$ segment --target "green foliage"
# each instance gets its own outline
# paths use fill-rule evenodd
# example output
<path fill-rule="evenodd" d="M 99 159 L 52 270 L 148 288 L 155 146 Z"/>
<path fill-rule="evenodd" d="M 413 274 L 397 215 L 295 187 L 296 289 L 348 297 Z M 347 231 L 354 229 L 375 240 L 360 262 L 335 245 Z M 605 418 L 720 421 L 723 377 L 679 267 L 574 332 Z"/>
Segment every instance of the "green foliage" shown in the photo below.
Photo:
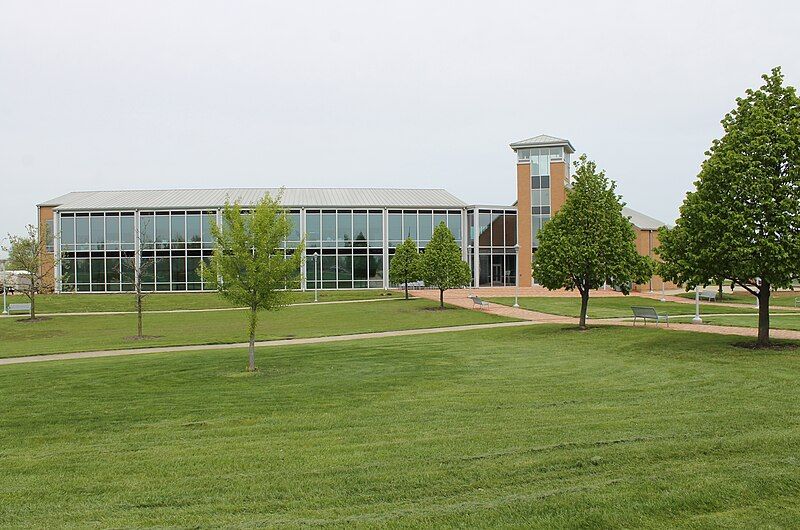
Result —
<path fill-rule="evenodd" d="M 419 262 L 419 268 L 420 276 L 427 286 L 437 287 L 440 291 L 440 307 L 444 307 L 443 300 L 443 292 L 449 289 L 460 288 L 469 284 L 471 280 L 471 273 L 469 265 L 462 260 L 461 248 L 457 244 L 453 235 L 444 222 L 435 227 L 435 228 L 431 239 L 421 256 Z"/>
<path fill-rule="evenodd" d="M 1 247 L 8 253 L 7 270 L 22 270 L 28 273 L 27 280 L 22 291 L 31 303 L 30 319 L 34 320 L 36 316 L 36 295 L 44 290 L 47 285 L 47 280 L 53 277 L 53 273 L 56 261 L 55 257 L 51 260 L 45 260 L 44 255 L 46 247 L 46 242 L 52 235 L 44 226 L 42 230 L 33 225 L 26 225 L 26 235 L 20 236 L 9 234 L 8 238 L 9 242 L 8 246 Z"/>
<path fill-rule="evenodd" d="M 390 262 L 389 275 L 390 281 L 396 284 L 405 284 L 406 298 L 408 298 L 408 283 L 420 280 L 419 263 L 420 256 L 416 244 L 409 236 L 403 243 L 396 247 L 396 251 Z"/>
<path fill-rule="evenodd" d="M 662 229 L 660 234 L 661 246 L 657 251 L 664 262 L 660 268 L 664 277 L 691 288 L 717 283 L 722 279 L 728 279 L 756 295 L 765 307 L 765 320 L 759 335 L 759 343 L 768 340 L 768 306 L 770 289 L 790 287 L 792 280 L 800 276 L 800 101 L 793 86 L 784 86 L 780 68 L 774 68 L 770 75 L 763 75 L 764 83 L 758 90 L 748 89 L 744 98 L 736 98 L 737 106 L 721 120 L 725 135 L 712 143 L 695 185 L 695 191 L 688 193 L 680 210 L 680 217 L 673 229 Z"/>
<path fill-rule="evenodd" d="M 215 286 L 223 297 L 236 305 L 250 308 L 249 330 L 250 334 L 250 371 L 255 369 L 253 344 L 257 320 L 257 310 L 275 310 L 289 303 L 291 296 L 289 289 L 298 288 L 304 245 L 303 241 L 292 254 L 286 255 L 283 245 L 293 227 L 279 201 L 280 197 L 273 198 L 267 193 L 257 206 L 246 214 L 242 213 L 240 205 L 227 203 L 222 212 L 222 226 L 213 223 L 212 232 L 215 242 L 215 248 L 209 266 L 202 271 L 204 279 L 208 284 Z"/>
<path fill-rule="evenodd" d="M 573 186 L 567 193 L 565 204 L 538 233 L 540 245 L 535 254 L 533 264 L 533 275 L 540 284 L 549 289 L 578 289 L 582 296 L 588 299 L 589 291 L 601 287 L 606 283 L 617 286 L 626 294 L 631 283 L 642 283 L 652 275 L 653 267 L 652 260 L 637 253 L 635 245 L 635 232 L 630 222 L 622 213 L 623 204 L 615 189 L 615 183 L 607 178 L 604 171 L 598 171 L 595 163 L 582 155 L 576 163 L 576 174 Z M 585 326 L 585 307 L 581 319 L 581 327 Z"/>

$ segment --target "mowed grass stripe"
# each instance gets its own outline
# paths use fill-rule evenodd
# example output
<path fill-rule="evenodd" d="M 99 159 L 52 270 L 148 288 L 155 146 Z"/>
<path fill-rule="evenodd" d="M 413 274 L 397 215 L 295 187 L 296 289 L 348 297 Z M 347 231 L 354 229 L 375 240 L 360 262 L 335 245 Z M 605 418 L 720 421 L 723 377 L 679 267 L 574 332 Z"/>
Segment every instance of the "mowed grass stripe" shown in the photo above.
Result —
<path fill-rule="evenodd" d="M 5 464 L 0 472 L 0 524 L 7 526 L 83 525 L 118 526 L 267 525 L 402 526 L 600 526 L 791 525 L 800 514 L 795 501 L 800 492 L 795 456 L 800 448 L 798 351 L 759 353 L 730 346 L 741 338 L 603 326 L 582 334 L 556 326 L 537 326 L 258 350 L 261 373 L 246 376 L 241 352 L 219 351 L 8 366 L 0 371 L 0 394 L 7 412 L 0 417 L 0 440 Z"/>
<path fill-rule="evenodd" d="M 239 311 L 222 311 L 218 312 L 147 314 L 143 317 L 144 333 L 151 338 L 144 340 L 133 340 L 136 330 L 136 315 L 103 315 L 53 316 L 41 322 L 27 322 L 22 319 L 0 319 L 0 358 L 55 353 L 167 346 L 213 344 L 247 341 L 247 314 Z M 256 341 L 341 335 L 349 334 L 512 321 L 508 318 L 452 307 L 442 311 L 437 309 L 437 303 L 422 299 L 388 303 L 333 304 L 314 306 L 291 306 L 274 312 L 260 312 Z"/>

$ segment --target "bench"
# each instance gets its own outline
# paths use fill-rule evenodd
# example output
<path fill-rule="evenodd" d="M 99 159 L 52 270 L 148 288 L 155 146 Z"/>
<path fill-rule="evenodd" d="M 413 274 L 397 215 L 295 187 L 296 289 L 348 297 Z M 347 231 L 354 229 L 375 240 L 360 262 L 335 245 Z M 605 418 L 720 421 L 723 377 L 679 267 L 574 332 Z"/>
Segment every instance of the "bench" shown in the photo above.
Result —
<path fill-rule="evenodd" d="M 475 295 L 474 295 L 467 297 L 473 301 L 473 308 L 477 305 L 479 308 L 484 309 L 488 309 L 489 305 L 489 303 L 485 301 L 484 301 L 479 297 Z"/>
<path fill-rule="evenodd" d="M 713 291 L 701 291 L 699 294 L 699 298 L 702 299 L 707 299 L 708 301 L 715 302 L 717 297 L 717 292 Z"/>
<path fill-rule="evenodd" d="M 647 320 L 654 320 L 657 326 L 659 322 L 664 321 L 669 326 L 668 314 L 658 314 L 654 307 L 648 307 L 633 306 L 631 307 L 634 316 L 633 325 L 636 326 L 636 321 L 640 318 L 644 320 L 645 327 Z"/>
<path fill-rule="evenodd" d="M 15 304 L 13 303 L 8 305 L 7 309 L 9 314 L 15 311 L 24 311 L 30 314 L 31 312 L 31 303 L 19 303 Z"/>

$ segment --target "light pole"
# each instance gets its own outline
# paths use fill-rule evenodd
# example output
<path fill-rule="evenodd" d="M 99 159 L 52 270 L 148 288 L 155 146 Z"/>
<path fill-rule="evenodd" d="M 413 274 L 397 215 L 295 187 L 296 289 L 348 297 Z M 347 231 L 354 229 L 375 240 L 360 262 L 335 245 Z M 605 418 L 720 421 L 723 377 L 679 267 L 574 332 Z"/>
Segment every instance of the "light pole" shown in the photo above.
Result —
<path fill-rule="evenodd" d="M 318 258 L 318 252 L 314 252 L 313 256 L 314 262 L 314 302 L 318 302 L 318 270 L 317 266 Z"/>
<path fill-rule="evenodd" d="M 667 301 L 666 300 L 665 295 L 665 283 L 663 278 L 661 278 L 661 284 L 662 282 L 661 291 L 661 297 L 660 301 L 663 302 Z"/>
<path fill-rule="evenodd" d="M 3 290 L 3 314 L 8 314 L 7 302 L 6 297 L 7 297 L 6 292 L 5 278 L 4 277 Z"/>
<path fill-rule="evenodd" d="M 703 322 L 700 316 L 700 311 L 699 286 L 695 286 L 695 315 L 692 321 L 693 324 L 699 324 Z"/>
<path fill-rule="evenodd" d="M 519 296 L 519 280 L 520 276 L 519 269 L 519 254 L 520 246 L 518 242 L 514 247 L 516 259 L 515 264 L 516 273 L 515 284 L 515 302 L 513 306 L 515 308 L 519 308 L 518 300 Z"/>

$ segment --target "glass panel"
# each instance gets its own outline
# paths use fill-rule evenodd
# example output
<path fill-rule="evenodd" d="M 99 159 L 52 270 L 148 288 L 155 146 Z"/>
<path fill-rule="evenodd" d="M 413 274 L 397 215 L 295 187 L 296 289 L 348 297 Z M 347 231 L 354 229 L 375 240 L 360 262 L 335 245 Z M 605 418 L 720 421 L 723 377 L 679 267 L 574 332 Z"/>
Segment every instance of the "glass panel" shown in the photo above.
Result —
<path fill-rule="evenodd" d="M 353 276 L 354 280 L 361 280 L 366 281 L 368 278 L 367 255 L 354 255 L 353 258 Z M 365 287 L 366 285 L 362 286 Z"/>
<path fill-rule="evenodd" d="M 331 213 L 324 213 L 322 216 L 322 238 L 323 246 L 334 247 L 336 240 L 336 215 Z"/>
<path fill-rule="evenodd" d="M 119 250 L 119 226 L 120 220 L 118 216 L 107 216 L 105 224 L 105 230 L 106 248 L 109 250 Z"/>
<path fill-rule="evenodd" d="M 540 174 L 539 171 L 539 166 L 538 157 L 531 157 L 530 161 L 531 169 L 531 175 L 533 176 L 537 176 Z"/>
<path fill-rule="evenodd" d="M 75 221 L 74 217 L 61 217 L 60 222 L 61 238 L 60 245 L 67 245 L 67 249 L 71 249 L 75 242 Z"/>
<path fill-rule="evenodd" d="M 517 277 L 516 259 L 516 255 L 510 255 L 506 254 L 505 257 L 505 277 L 506 285 L 512 286 L 516 285 Z"/>
<path fill-rule="evenodd" d="M 403 239 L 404 241 L 408 236 L 415 240 L 419 239 L 418 238 L 417 229 L 417 216 L 416 212 L 403 212 Z"/>
<path fill-rule="evenodd" d="M 376 244 L 372 246 L 382 246 L 383 235 L 382 218 L 382 214 L 378 213 L 370 213 L 369 216 L 369 240 Z"/>
<path fill-rule="evenodd" d="M 420 212 L 418 218 L 418 230 L 420 243 L 424 244 L 430 241 L 433 230 L 433 217 L 432 212 Z"/>
<path fill-rule="evenodd" d="M 133 249 L 135 236 L 134 231 L 134 216 L 121 216 L 120 221 L 120 239 L 122 248 L 127 249 Z"/>
<path fill-rule="evenodd" d="M 171 217 L 171 242 L 173 248 L 185 248 L 186 235 L 185 232 L 185 216 L 182 214 L 173 214 Z"/>
<path fill-rule="evenodd" d="M 157 248 L 168 248 L 170 240 L 170 227 L 169 223 L 170 219 L 168 215 L 162 215 L 158 216 L 155 216 L 155 240 Z"/>
<path fill-rule="evenodd" d="M 151 248 L 154 241 L 154 220 L 152 215 L 140 215 L 140 244 L 146 248 Z"/>
<path fill-rule="evenodd" d="M 530 150 L 528 149 L 522 149 L 518 150 L 518 160 L 523 161 L 521 160 L 526 160 L 529 158 L 530 154 Z"/>
<path fill-rule="evenodd" d="M 195 282 L 199 283 L 201 279 L 199 271 L 201 260 L 199 257 L 193 257 L 191 256 L 187 258 L 187 272 L 186 274 L 188 282 L 192 283 Z"/>
<path fill-rule="evenodd" d="M 539 167 L 540 175 L 549 175 L 550 173 L 549 155 L 545 149 L 544 153 L 540 154 L 539 159 Z"/>
<path fill-rule="evenodd" d="M 90 217 L 91 223 L 91 248 L 94 250 L 102 250 L 105 237 L 104 218 L 101 216 Z"/>
<path fill-rule="evenodd" d="M 321 216 L 317 213 L 307 213 L 306 216 L 306 236 L 309 241 L 315 242 L 320 241 L 321 232 L 320 229 Z"/>
<path fill-rule="evenodd" d="M 383 280 L 383 257 L 376 255 L 368 255 L 368 263 L 369 267 L 368 274 L 369 274 L 368 278 L 371 280 Z"/>
<path fill-rule="evenodd" d="M 488 254 L 479 254 L 479 265 L 480 269 L 479 280 L 479 286 L 491 286 L 491 256 Z"/>
<path fill-rule="evenodd" d="M 287 218 L 291 225 L 291 230 L 288 237 L 288 241 L 295 242 L 299 242 L 301 238 L 300 229 L 300 213 L 288 213 Z"/>
<path fill-rule="evenodd" d="M 105 278 L 105 264 L 103 258 L 93 258 L 91 261 L 91 276 L 92 290 L 104 290 Z"/>
<path fill-rule="evenodd" d="M 202 236 L 201 221 L 200 215 L 196 214 L 186 215 L 186 238 L 189 248 L 199 248 Z"/>
<path fill-rule="evenodd" d="M 336 271 L 337 267 L 336 260 L 336 256 L 332 255 L 321 255 L 321 272 L 322 288 L 336 288 Z"/>
<path fill-rule="evenodd" d="M 75 217 L 76 245 L 78 245 L 78 249 L 88 250 L 89 238 L 89 217 Z"/>
<path fill-rule="evenodd" d="M 550 204 L 550 190 L 548 189 L 542 189 L 541 191 L 540 204 L 543 206 L 549 206 Z"/>
<path fill-rule="evenodd" d="M 516 220 L 516 215 L 512 214 L 506 213 L 504 217 L 505 221 L 505 238 L 504 245 L 507 247 L 512 247 L 517 244 L 517 238 L 516 233 L 517 229 Z"/>
<path fill-rule="evenodd" d="M 388 236 L 391 246 L 396 246 L 400 241 L 401 243 L 403 238 L 402 223 L 402 218 L 401 214 L 388 214 Z"/>
<path fill-rule="evenodd" d="M 119 284 L 120 280 L 120 260 L 117 258 L 106 258 L 106 282 L 109 284 Z"/>
<path fill-rule="evenodd" d="M 172 283 L 186 283 L 186 258 L 182 256 L 173 256 L 171 259 L 172 279 Z"/>
<path fill-rule="evenodd" d="M 461 213 L 457 214 L 449 214 L 448 216 L 449 220 L 448 225 L 455 238 L 457 242 L 461 242 Z"/>
<path fill-rule="evenodd" d="M 337 224 L 338 230 L 337 241 L 342 243 L 347 247 L 352 246 L 353 237 L 352 226 L 352 212 L 339 212 L 337 215 Z"/>
<path fill-rule="evenodd" d="M 164 257 L 160 257 L 156 259 L 156 284 L 170 284 L 170 267 L 169 258 Z"/>
<path fill-rule="evenodd" d="M 88 284 L 90 281 L 90 275 L 89 270 L 90 270 L 88 258 L 77 258 L 76 261 L 76 279 L 77 283 L 82 284 Z"/>
<path fill-rule="evenodd" d="M 212 246 L 213 244 L 212 224 L 216 221 L 216 216 L 213 214 L 207 213 L 202 215 L 202 240 L 204 244 L 203 247 L 207 248 Z"/>
<path fill-rule="evenodd" d="M 71 286 L 75 283 L 75 270 L 74 259 L 70 258 L 66 258 L 61 260 L 61 286 L 62 290 L 71 290 L 67 288 Z"/>
<path fill-rule="evenodd" d="M 498 213 L 492 213 L 492 246 L 502 246 L 504 243 L 504 222 L 503 215 Z"/>
<path fill-rule="evenodd" d="M 337 261 L 338 283 L 338 288 L 352 288 L 352 270 L 353 264 L 352 262 L 353 258 L 349 255 L 339 255 Z"/>
<path fill-rule="evenodd" d="M 367 238 L 368 230 L 367 226 L 368 222 L 366 213 L 355 213 L 353 216 L 353 231 L 355 246 L 359 247 L 363 247 L 367 246 Z"/>
<path fill-rule="evenodd" d="M 135 280 L 134 262 L 134 258 L 132 257 L 123 257 L 121 260 L 121 277 L 123 284 L 128 284 L 132 286 Z M 123 290 L 129 290 L 124 288 L 123 288 Z"/>
<path fill-rule="evenodd" d="M 433 225 L 434 229 L 437 226 L 442 222 L 444 222 L 449 226 L 448 222 L 448 218 L 447 214 L 441 213 L 434 213 L 433 218 Z"/>
<path fill-rule="evenodd" d="M 487 247 L 491 245 L 491 234 L 490 229 L 491 225 L 492 217 L 490 213 L 485 213 L 481 212 L 479 215 L 479 232 L 478 245 Z"/>

